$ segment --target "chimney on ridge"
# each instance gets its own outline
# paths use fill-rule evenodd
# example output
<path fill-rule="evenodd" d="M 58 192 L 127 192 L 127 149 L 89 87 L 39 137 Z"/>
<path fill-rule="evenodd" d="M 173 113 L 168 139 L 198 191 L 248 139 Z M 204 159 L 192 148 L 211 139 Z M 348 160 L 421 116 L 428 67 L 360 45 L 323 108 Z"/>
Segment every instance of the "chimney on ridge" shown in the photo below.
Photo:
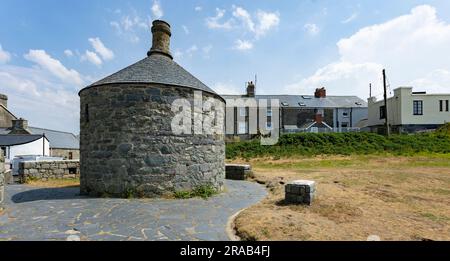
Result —
<path fill-rule="evenodd" d="M 8 96 L 3 94 L 0 94 L 0 104 L 4 106 L 6 108 L 7 108 Z"/>
<path fill-rule="evenodd" d="M 255 97 L 255 85 L 252 81 L 248 83 L 247 88 L 247 96 L 250 97 Z"/>
<path fill-rule="evenodd" d="M 153 20 L 153 25 L 151 30 L 152 32 L 152 46 L 150 50 L 146 55 L 150 56 L 154 54 L 159 54 L 164 55 L 172 59 L 173 59 L 173 57 L 170 52 L 170 44 L 171 30 L 170 26 L 167 22 L 160 20 L 155 20 L 154 22 Z"/>
<path fill-rule="evenodd" d="M 315 97 L 318 98 L 326 98 L 326 91 L 325 87 L 321 87 L 323 88 L 317 88 L 315 92 Z"/>
<path fill-rule="evenodd" d="M 31 133 L 28 129 L 28 121 L 22 118 L 17 119 L 13 120 L 12 121 L 12 125 L 11 132 L 8 134 L 31 134 Z"/>

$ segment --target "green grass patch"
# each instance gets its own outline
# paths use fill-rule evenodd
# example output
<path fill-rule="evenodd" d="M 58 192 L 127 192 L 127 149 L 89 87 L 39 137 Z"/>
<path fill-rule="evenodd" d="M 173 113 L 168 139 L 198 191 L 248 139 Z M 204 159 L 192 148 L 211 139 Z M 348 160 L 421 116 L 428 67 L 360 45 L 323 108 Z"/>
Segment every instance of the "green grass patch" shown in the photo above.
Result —
<path fill-rule="evenodd" d="M 214 187 L 210 186 L 201 186 L 191 191 L 177 191 L 174 193 L 174 197 L 178 199 L 186 199 L 198 197 L 205 199 L 207 199 L 217 194 L 218 194 L 218 192 Z"/>

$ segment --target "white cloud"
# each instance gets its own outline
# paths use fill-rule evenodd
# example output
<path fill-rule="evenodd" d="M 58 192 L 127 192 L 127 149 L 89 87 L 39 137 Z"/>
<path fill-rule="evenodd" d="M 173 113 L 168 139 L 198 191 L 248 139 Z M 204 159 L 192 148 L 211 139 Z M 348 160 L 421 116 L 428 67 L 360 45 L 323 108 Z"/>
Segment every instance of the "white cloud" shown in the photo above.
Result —
<path fill-rule="evenodd" d="M 189 28 L 185 25 L 182 25 L 183 31 L 184 31 L 186 35 L 190 34 Z"/>
<path fill-rule="evenodd" d="M 119 36 L 125 39 L 130 42 L 137 43 L 141 40 L 138 34 L 145 32 L 143 31 L 148 32 L 150 22 L 151 18 L 145 19 L 141 18 L 137 13 L 136 10 L 132 10 L 132 15 L 124 15 L 116 21 L 110 21 L 110 25 Z"/>
<path fill-rule="evenodd" d="M 107 48 L 99 38 L 89 38 L 89 41 L 96 52 L 106 61 L 114 59 L 114 55 L 113 51 Z"/>
<path fill-rule="evenodd" d="M 249 41 L 238 39 L 234 44 L 233 49 L 241 51 L 245 51 L 250 50 L 253 48 L 253 44 Z"/>
<path fill-rule="evenodd" d="M 24 58 L 37 64 L 44 69 L 52 74 L 57 77 L 64 82 L 80 86 L 84 83 L 80 74 L 76 70 L 67 68 L 58 60 L 53 58 L 49 55 L 43 50 L 29 50 L 29 52 L 23 56 Z"/>
<path fill-rule="evenodd" d="M 202 6 L 197 6 L 193 9 L 198 12 L 199 12 L 203 10 Z"/>
<path fill-rule="evenodd" d="M 242 7 L 238 6 L 232 5 L 232 10 L 231 17 L 227 18 L 225 16 L 227 10 L 216 8 L 216 16 L 206 18 L 206 24 L 209 29 L 219 29 L 230 30 L 235 29 L 234 32 L 239 32 L 238 39 L 235 41 L 232 49 L 237 50 L 248 50 L 253 48 L 254 43 L 279 25 L 280 21 L 280 14 L 277 12 L 269 12 L 258 10 L 253 14 Z M 244 41 L 239 38 L 244 37 L 248 37 L 249 33 L 253 39 Z"/>
<path fill-rule="evenodd" d="M 344 24 L 345 24 L 349 23 L 353 21 L 357 18 L 358 18 L 359 14 L 357 13 L 353 13 L 352 15 L 340 22 Z"/>
<path fill-rule="evenodd" d="M 159 19 L 164 15 L 161 4 L 160 3 L 158 0 L 154 0 L 153 3 L 151 10 L 152 10 L 153 18 L 155 19 Z"/>
<path fill-rule="evenodd" d="M 64 52 L 65 56 L 69 57 L 73 57 L 74 55 L 72 51 L 68 49 L 67 48 Z"/>
<path fill-rule="evenodd" d="M 304 28 L 308 33 L 309 34 L 313 36 L 314 36 L 320 33 L 320 29 L 316 24 L 308 23 L 304 25 Z"/>
<path fill-rule="evenodd" d="M 216 8 L 216 16 L 206 18 L 206 24 L 209 29 L 223 29 L 228 30 L 232 29 L 232 19 L 230 19 L 224 22 L 221 22 L 221 21 L 224 16 L 226 12 L 224 9 L 222 9 Z"/>
<path fill-rule="evenodd" d="M 197 45 L 194 45 L 192 46 L 186 50 L 186 54 L 190 57 L 192 57 L 194 53 L 198 51 L 198 49 Z"/>
<path fill-rule="evenodd" d="M 27 67 L 6 65 L 0 65 L 0 86 L 2 86 L 2 93 L 9 95 L 8 107 L 16 116 L 25 118 L 29 121 L 31 126 L 60 130 L 71 131 L 78 134 L 79 124 L 79 99 L 77 93 L 79 86 L 73 82 L 62 80 L 55 74 L 40 66 Z"/>
<path fill-rule="evenodd" d="M 93 64 L 97 66 L 101 66 L 103 62 L 99 56 L 94 52 L 92 52 L 88 50 L 87 49 L 85 53 L 81 58 L 81 60 L 84 61 L 86 60 Z"/>
<path fill-rule="evenodd" d="M 227 83 L 220 82 L 213 84 L 212 89 L 217 93 L 223 95 L 238 95 L 242 93 L 242 91 L 232 83 Z"/>
<path fill-rule="evenodd" d="M 416 79 L 412 81 L 407 85 L 412 86 L 418 89 L 425 90 L 425 91 L 430 90 L 437 93 L 450 93 L 450 69 L 437 69 L 425 75 L 421 78 Z"/>
<path fill-rule="evenodd" d="M 214 47 L 210 44 L 205 46 L 202 48 L 203 53 L 203 57 L 206 59 L 209 59 L 210 57 L 210 53 L 213 48 Z"/>
<path fill-rule="evenodd" d="M 399 86 L 414 85 L 427 92 L 449 92 L 450 88 L 449 76 L 450 68 L 450 61 L 447 57 L 450 52 L 450 25 L 437 17 L 435 8 L 428 5 L 414 7 L 409 14 L 403 15 L 383 23 L 363 28 L 351 36 L 340 40 L 337 44 L 340 56 L 339 60 L 331 63 L 318 70 L 311 76 L 305 78 L 299 82 L 285 87 L 289 92 L 298 93 L 321 86 L 327 87 L 335 94 L 357 95 L 363 98 L 368 96 L 368 87 L 369 83 L 373 84 L 375 94 L 382 92 L 381 72 L 382 68 L 386 68 L 391 90 Z"/>
<path fill-rule="evenodd" d="M 181 59 L 183 57 L 183 53 L 180 49 L 176 49 L 173 54 L 176 59 Z"/>
<path fill-rule="evenodd" d="M 278 12 L 266 12 L 259 10 L 258 9 L 257 15 L 258 25 L 257 25 L 255 33 L 256 33 L 257 37 L 265 35 L 268 32 L 279 25 L 280 21 L 280 16 Z"/>
<path fill-rule="evenodd" d="M 11 57 L 10 53 L 2 49 L 2 47 L 0 44 L 0 64 L 2 63 L 6 63 L 10 61 Z"/>
<path fill-rule="evenodd" d="M 246 29 L 252 32 L 256 31 L 255 30 L 255 25 L 248 11 L 241 7 L 235 6 L 233 6 L 233 16 L 240 20 Z"/>
<path fill-rule="evenodd" d="M 280 16 L 278 12 L 267 12 L 260 10 L 257 11 L 255 16 L 253 18 L 248 11 L 241 7 L 237 6 L 233 6 L 233 15 L 237 20 L 241 21 L 241 26 L 246 30 L 254 34 L 256 38 L 266 35 L 269 31 L 278 26 L 280 22 Z"/>
<path fill-rule="evenodd" d="M 202 49 L 205 54 L 209 54 L 213 47 L 210 43 L 209 45 L 203 47 Z"/>

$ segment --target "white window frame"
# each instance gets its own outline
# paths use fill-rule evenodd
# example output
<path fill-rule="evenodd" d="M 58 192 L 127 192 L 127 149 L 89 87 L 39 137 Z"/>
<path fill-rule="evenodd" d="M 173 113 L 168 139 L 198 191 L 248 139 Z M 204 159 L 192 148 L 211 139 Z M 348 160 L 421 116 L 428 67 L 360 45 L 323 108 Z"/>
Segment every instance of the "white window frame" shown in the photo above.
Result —
<path fill-rule="evenodd" d="M 247 115 L 247 108 L 245 107 L 243 108 L 239 108 L 239 115 L 242 117 L 246 117 Z"/>
<path fill-rule="evenodd" d="M 238 122 L 238 134 L 248 134 L 248 123 L 246 122 Z"/>

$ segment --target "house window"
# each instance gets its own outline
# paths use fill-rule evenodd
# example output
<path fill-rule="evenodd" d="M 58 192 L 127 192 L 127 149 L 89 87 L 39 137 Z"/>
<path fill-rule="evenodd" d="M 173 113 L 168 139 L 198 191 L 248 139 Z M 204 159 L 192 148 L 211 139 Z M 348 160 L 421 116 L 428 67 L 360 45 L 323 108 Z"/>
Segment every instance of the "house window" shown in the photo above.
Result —
<path fill-rule="evenodd" d="M 444 102 L 445 101 L 441 100 L 439 102 L 439 111 L 442 112 L 444 111 Z"/>
<path fill-rule="evenodd" d="M 266 125 L 266 129 L 268 130 L 272 130 L 273 126 L 272 128 L 272 122 L 267 122 Z"/>
<path fill-rule="evenodd" d="M 380 119 L 386 119 L 386 106 L 381 106 L 380 109 Z"/>
<path fill-rule="evenodd" d="M 268 109 L 267 112 L 267 117 L 272 117 L 272 109 Z"/>
<path fill-rule="evenodd" d="M 238 129 L 238 134 L 247 134 L 248 125 L 247 122 L 239 122 Z"/>
<path fill-rule="evenodd" d="M 73 159 L 73 152 L 69 152 L 69 156 L 68 159 L 71 160 Z"/>
<path fill-rule="evenodd" d="M 344 112 L 343 115 L 344 117 L 348 117 L 349 116 L 348 112 Z"/>
<path fill-rule="evenodd" d="M 341 127 L 344 128 L 348 128 L 348 123 L 342 123 Z"/>
<path fill-rule="evenodd" d="M 245 108 L 239 108 L 239 113 L 241 117 L 246 117 L 247 115 L 247 109 Z"/>
<path fill-rule="evenodd" d="M 413 115 L 423 115 L 423 101 L 413 101 Z"/>

